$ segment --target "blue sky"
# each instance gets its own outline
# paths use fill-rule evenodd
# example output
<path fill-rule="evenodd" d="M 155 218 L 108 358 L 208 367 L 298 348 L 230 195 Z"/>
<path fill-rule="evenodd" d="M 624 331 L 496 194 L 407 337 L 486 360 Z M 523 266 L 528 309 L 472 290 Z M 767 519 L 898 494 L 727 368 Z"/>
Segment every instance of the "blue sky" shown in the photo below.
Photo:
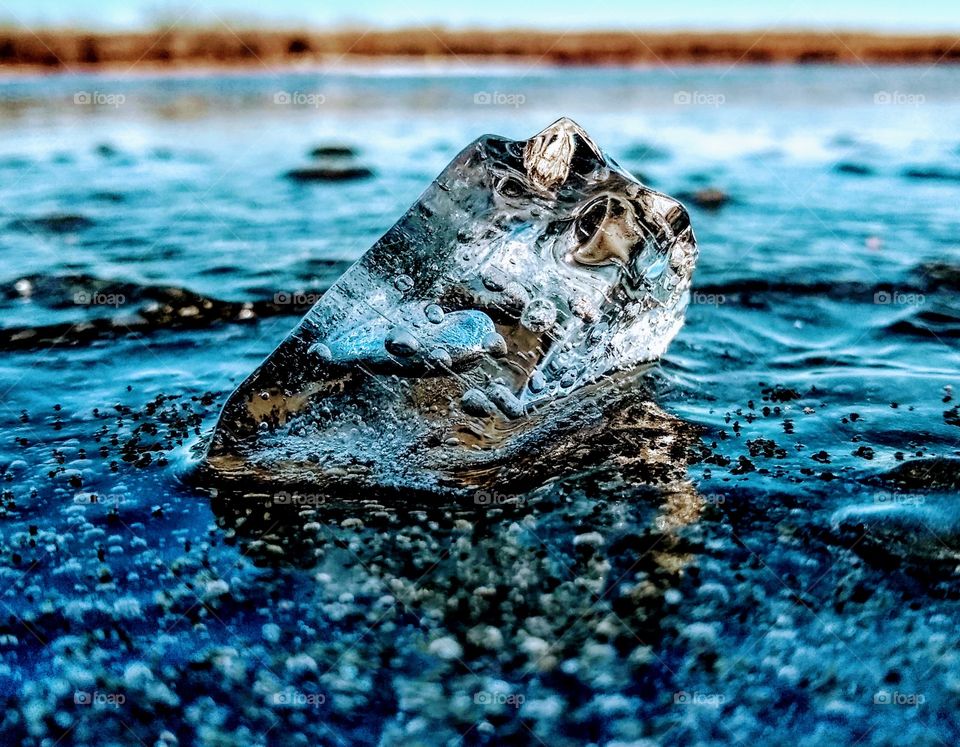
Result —
<path fill-rule="evenodd" d="M 880 0 L 730 0 L 726 2 L 703 0 L 674 1 L 624 0 L 525 0 L 485 0 L 476 3 L 459 0 L 357 0 L 343 1 L 273 0 L 269 2 L 245 0 L 0 0 L 0 22 L 28 25 L 76 25 L 115 28 L 136 28 L 181 18 L 201 22 L 216 22 L 219 17 L 230 23 L 287 26 L 302 24 L 319 27 L 334 25 L 387 26 L 433 24 L 449 26 L 497 26 L 558 28 L 708 29 L 788 27 L 799 28 L 846 28 L 891 31 L 943 31 L 960 29 L 960 10 L 956 0 L 922 0 L 915 2 Z"/>

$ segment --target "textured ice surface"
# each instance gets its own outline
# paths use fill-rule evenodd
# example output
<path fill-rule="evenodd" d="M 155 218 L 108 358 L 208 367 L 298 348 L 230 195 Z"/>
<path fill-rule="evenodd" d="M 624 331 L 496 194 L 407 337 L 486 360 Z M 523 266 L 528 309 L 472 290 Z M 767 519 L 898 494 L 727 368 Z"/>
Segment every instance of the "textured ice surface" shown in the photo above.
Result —
<path fill-rule="evenodd" d="M 521 449 L 525 454 L 544 431 L 573 433 L 584 414 L 570 394 L 596 388 L 616 372 L 630 371 L 661 356 L 683 322 L 697 250 L 687 211 L 675 200 L 645 187 L 610 158 L 570 119 L 561 119 L 525 142 L 484 135 L 462 151 L 409 210 L 316 304 L 284 342 L 230 397 L 217 424 L 206 463 L 221 476 L 310 485 L 365 485 L 436 489 L 478 486 Z"/>

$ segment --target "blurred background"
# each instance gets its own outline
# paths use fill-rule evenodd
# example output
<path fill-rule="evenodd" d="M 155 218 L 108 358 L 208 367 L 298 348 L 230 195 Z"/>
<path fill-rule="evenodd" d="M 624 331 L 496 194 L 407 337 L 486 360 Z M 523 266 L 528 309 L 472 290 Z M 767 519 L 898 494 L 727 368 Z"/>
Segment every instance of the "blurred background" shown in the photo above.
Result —
<path fill-rule="evenodd" d="M 2 430 L 0 685 L 8 706 L 2 728 L 10 743 L 306 743 L 444 743 L 655 744 L 659 743 L 956 744 L 960 739 L 955 626 L 960 535 L 956 498 L 960 315 L 960 16 L 945 2 L 510 3 L 356 2 L 16 2 L 1 0 L 0 9 L 0 415 Z M 484 132 L 525 139 L 563 115 L 575 119 L 621 166 L 688 205 L 701 252 L 686 326 L 652 375 L 660 405 L 704 434 L 687 476 L 700 500 L 670 538 L 683 552 L 664 553 L 650 512 L 674 513 L 640 486 L 570 488 L 513 523 L 471 506 L 476 555 L 451 560 L 446 548 L 465 544 L 450 514 L 404 515 L 386 531 L 319 518 L 318 565 L 308 572 L 281 561 L 269 536 L 252 553 L 180 477 L 227 394 L 283 339 L 303 312 L 390 227 L 456 153 Z M 125 708 L 88 708 L 74 697 L 97 690 L 129 699 Z M 275 706 L 283 687 L 324 702 L 320 711 Z M 523 695 L 525 707 L 504 708 L 506 693 Z M 837 527 L 860 527 L 851 541 Z"/>
<path fill-rule="evenodd" d="M 138 30 L 180 18 L 192 24 L 223 21 L 260 28 L 309 26 L 318 27 L 353 25 L 381 28 L 418 25 L 504 28 L 575 29 L 689 30 L 750 29 L 771 27 L 868 30 L 944 32 L 960 27 L 951 4 L 945 0 L 926 0 L 907 7 L 891 0 L 851 0 L 842 4 L 819 0 L 802 3 L 777 0 L 762 5 L 736 0 L 719 5 L 705 0 L 693 0 L 672 4 L 616 0 L 591 9 L 573 2 L 559 3 L 536 0 L 520 5 L 502 0 L 492 0 L 481 7 L 460 7 L 435 0 L 427 0 L 399 5 L 385 0 L 361 0 L 348 4 L 328 3 L 316 4 L 293 0 L 277 0 L 268 6 L 243 0 L 205 0 L 201 2 L 159 2 L 155 0 L 105 0 L 92 7 L 81 0 L 52 0 L 42 3 L 6 2 L 0 17 L 35 28 L 42 26 Z"/>

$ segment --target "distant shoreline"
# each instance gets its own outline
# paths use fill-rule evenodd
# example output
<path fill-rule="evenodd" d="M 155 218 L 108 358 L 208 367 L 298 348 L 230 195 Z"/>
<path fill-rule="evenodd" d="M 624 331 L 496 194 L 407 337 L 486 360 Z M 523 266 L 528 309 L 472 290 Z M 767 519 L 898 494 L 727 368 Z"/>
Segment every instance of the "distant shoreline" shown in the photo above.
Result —
<path fill-rule="evenodd" d="M 467 31 L 425 28 L 367 31 L 326 31 L 232 30 L 224 27 L 212 29 L 195 28 L 119 33 L 49 30 L 0 29 L 0 72 L 83 72 L 99 70 L 225 68 L 267 67 L 365 61 L 504 63 L 561 65 L 820 64 L 854 65 L 871 64 L 906 64 L 927 65 L 960 63 L 960 35 L 890 35 L 850 32 L 839 33 L 792 31 L 762 32 L 691 32 L 633 33 L 625 31 L 563 32 L 511 30 L 479 30 Z"/>

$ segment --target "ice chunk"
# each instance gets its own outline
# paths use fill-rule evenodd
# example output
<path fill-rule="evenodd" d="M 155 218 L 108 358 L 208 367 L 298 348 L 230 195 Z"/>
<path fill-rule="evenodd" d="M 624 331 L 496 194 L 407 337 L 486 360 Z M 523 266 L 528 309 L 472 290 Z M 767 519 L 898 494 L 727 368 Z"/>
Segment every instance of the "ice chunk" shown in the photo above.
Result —
<path fill-rule="evenodd" d="M 675 200 L 647 188 L 608 157 L 576 123 L 563 118 L 525 142 L 485 135 L 463 150 L 405 214 L 309 311 L 295 330 L 229 398 L 213 434 L 205 464 L 220 476 L 326 485 L 335 480 L 366 484 L 420 484 L 428 489 L 472 479 L 453 468 L 472 462 L 465 456 L 509 447 L 543 426 L 543 415 L 587 386 L 660 357 L 682 324 L 697 250 L 686 209 Z"/>

